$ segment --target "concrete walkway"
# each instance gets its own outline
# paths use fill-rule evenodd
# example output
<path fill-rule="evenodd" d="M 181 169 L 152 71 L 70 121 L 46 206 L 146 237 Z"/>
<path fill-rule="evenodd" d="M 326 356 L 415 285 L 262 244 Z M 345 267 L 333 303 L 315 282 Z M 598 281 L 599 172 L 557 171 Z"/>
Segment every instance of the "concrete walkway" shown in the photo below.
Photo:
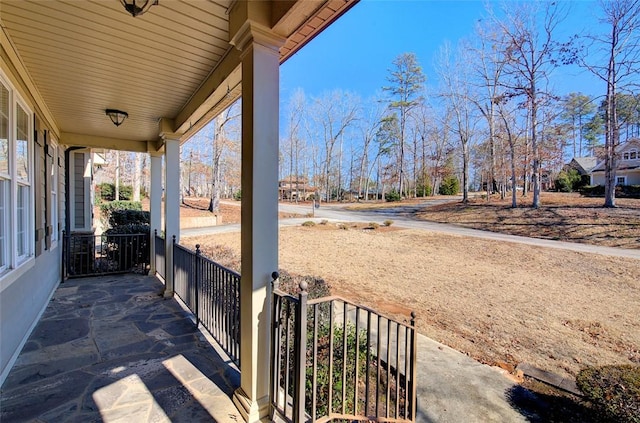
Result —
<path fill-rule="evenodd" d="M 159 294 L 164 286 L 154 277 L 131 275 L 113 276 L 70 280 L 60 285 L 2 387 L 0 399 L 0 419 L 1 423 L 20 422 L 237 422 L 243 419 L 231 401 L 232 392 L 239 384 L 239 373 L 224 357 L 223 353 L 214 349 L 201 333 L 195 329 L 188 315 L 175 300 L 162 298 Z"/>
<path fill-rule="evenodd" d="M 279 219 L 279 227 L 298 226 L 309 219 L 318 223 L 323 220 L 334 222 L 375 222 L 382 225 L 385 220 L 392 219 L 394 226 L 412 229 L 419 229 L 433 232 L 529 245 L 540 247 L 625 258 L 640 259 L 640 249 L 626 249 L 577 243 L 519 236 L 479 230 L 453 225 L 420 220 L 410 217 L 413 209 L 421 209 L 425 205 L 414 205 L 392 208 L 384 208 L 373 210 L 348 210 L 342 205 L 324 205 L 314 211 L 314 217 Z M 211 227 L 187 229 L 181 231 L 181 236 L 195 236 L 240 231 L 240 224 L 231 224 Z M 311 211 L 307 205 L 303 206 L 292 204 L 286 204 L 280 203 L 279 212 L 295 213 L 305 215 Z M 438 200 L 432 204 L 441 204 L 444 200 Z"/>

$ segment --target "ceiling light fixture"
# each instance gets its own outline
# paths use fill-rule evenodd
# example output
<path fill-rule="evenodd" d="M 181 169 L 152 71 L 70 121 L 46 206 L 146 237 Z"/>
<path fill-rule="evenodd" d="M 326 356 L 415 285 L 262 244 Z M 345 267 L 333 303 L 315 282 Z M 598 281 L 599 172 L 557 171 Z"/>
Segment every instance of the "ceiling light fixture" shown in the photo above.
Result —
<path fill-rule="evenodd" d="M 109 117 L 112 122 L 116 127 L 121 125 L 128 116 L 128 113 L 126 112 L 114 109 L 106 109 L 105 111 L 107 116 L 109 116 Z"/>
<path fill-rule="evenodd" d="M 134 17 L 138 16 L 143 14 L 151 8 L 151 6 L 159 4 L 159 0 L 120 0 L 121 4 L 124 6 L 125 10 L 129 13 Z"/>

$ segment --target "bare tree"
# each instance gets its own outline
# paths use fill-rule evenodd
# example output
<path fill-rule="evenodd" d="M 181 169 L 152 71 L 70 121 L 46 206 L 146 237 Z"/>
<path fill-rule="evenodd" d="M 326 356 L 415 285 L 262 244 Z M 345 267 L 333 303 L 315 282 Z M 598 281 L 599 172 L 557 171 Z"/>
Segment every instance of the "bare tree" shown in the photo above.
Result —
<path fill-rule="evenodd" d="M 495 100 L 498 115 L 502 122 L 501 129 L 509 146 L 509 152 L 511 192 L 512 208 L 517 208 L 517 179 L 516 162 L 517 164 L 516 153 L 517 143 L 520 138 L 520 134 L 518 128 L 518 108 L 513 106 L 513 101 L 510 102 L 507 98 L 502 97 Z"/>
<path fill-rule="evenodd" d="M 133 188 L 132 201 L 140 201 L 141 177 L 142 153 L 134 153 L 134 157 L 133 180 Z"/>
<path fill-rule="evenodd" d="M 359 128 L 362 142 L 358 181 L 358 197 L 364 195 L 365 200 L 368 199 L 368 191 L 370 179 L 370 174 L 367 170 L 370 162 L 371 146 L 382 121 L 383 109 L 380 102 L 373 100 L 367 102 L 372 105 L 368 111 L 363 114 L 363 119 L 359 121 Z"/>
<path fill-rule="evenodd" d="M 578 56 L 579 63 L 606 83 L 605 108 L 605 207 L 615 207 L 616 163 L 616 149 L 620 142 L 620 123 L 618 117 L 618 92 L 639 86 L 638 69 L 640 65 L 640 0 L 620 0 L 610 1 L 602 0 L 600 3 L 603 14 L 600 22 L 608 26 L 609 32 L 603 34 L 587 36 L 589 44 L 580 50 L 585 54 Z"/>
<path fill-rule="evenodd" d="M 441 50 L 437 66 L 437 71 L 443 84 L 440 96 L 444 98 L 446 103 L 452 112 L 454 124 L 451 129 L 459 141 L 462 155 L 463 173 L 463 203 L 469 202 L 469 177 L 470 145 L 477 134 L 478 117 L 475 113 L 477 100 L 470 101 L 473 96 L 471 89 L 470 78 L 466 73 L 467 67 L 463 65 L 469 61 L 465 56 L 464 49 L 459 49 L 457 57 L 453 58 L 449 45 L 445 44 Z"/>
<path fill-rule="evenodd" d="M 306 106 L 306 101 L 303 89 L 297 89 L 292 95 L 289 101 L 287 109 L 287 124 L 286 131 L 287 135 L 283 143 L 281 143 L 286 158 L 289 165 L 288 176 L 289 201 L 294 201 L 293 188 L 295 183 L 295 201 L 298 202 L 298 194 L 300 190 L 300 182 L 301 176 L 299 170 L 300 155 L 304 148 L 304 144 L 300 137 L 300 130 Z"/>
<path fill-rule="evenodd" d="M 501 96 L 504 89 L 501 85 L 503 77 L 503 71 L 506 64 L 506 56 L 504 52 L 494 46 L 504 44 L 504 34 L 495 25 L 477 25 L 476 32 L 478 45 L 471 50 L 476 59 L 472 61 L 478 81 L 477 85 L 481 93 L 476 99 L 469 99 L 474 102 L 486 120 L 488 127 L 489 157 L 489 180 L 487 184 L 487 197 L 496 190 L 496 150 L 495 141 L 496 109 L 496 99 Z"/>
<path fill-rule="evenodd" d="M 500 47 L 507 60 L 504 71 L 509 78 L 504 84 L 514 95 L 523 96 L 529 110 L 530 124 L 530 136 L 532 159 L 533 199 L 532 205 L 535 209 L 540 206 L 541 174 L 541 167 L 539 138 L 539 112 L 540 104 L 548 94 L 544 84 L 550 70 L 556 63 L 555 55 L 558 49 L 558 45 L 554 38 L 554 32 L 566 13 L 564 9 L 559 2 L 530 2 L 517 5 L 509 3 L 508 10 L 504 10 L 504 17 L 497 17 L 492 15 L 493 20 L 502 31 L 504 36 L 504 41 Z"/>
<path fill-rule="evenodd" d="M 433 193 L 433 186 L 429 174 L 429 169 L 434 167 L 429 165 L 431 157 L 429 153 L 429 144 L 432 139 L 430 134 L 435 123 L 434 120 L 433 112 L 424 102 L 412 112 L 412 116 L 414 123 L 416 141 L 414 157 L 414 161 L 415 195 L 425 197 L 428 193 L 428 187 L 431 187 L 431 193 Z"/>
<path fill-rule="evenodd" d="M 332 184 L 331 183 L 333 170 L 335 149 L 336 143 L 340 141 L 346 130 L 355 122 L 359 108 L 359 102 L 357 98 L 349 93 L 345 93 L 339 90 L 336 90 L 329 93 L 325 93 L 322 97 L 315 99 L 312 115 L 312 119 L 318 132 L 318 138 L 322 140 L 324 145 L 323 181 L 325 190 L 326 200 L 330 201 Z M 342 172 L 339 168 L 337 172 Z"/>
<path fill-rule="evenodd" d="M 236 102 L 216 117 L 213 122 L 213 135 L 211 141 L 213 151 L 212 156 L 212 189 L 210 202 L 208 210 L 213 213 L 218 213 L 221 194 L 222 182 L 222 161 L 221 159 L 226 148 L 230 144 L 230 140 L 226 133 L 226 126 L 232 122 L 240 116 L 238 108 L 238 102 Z"/>

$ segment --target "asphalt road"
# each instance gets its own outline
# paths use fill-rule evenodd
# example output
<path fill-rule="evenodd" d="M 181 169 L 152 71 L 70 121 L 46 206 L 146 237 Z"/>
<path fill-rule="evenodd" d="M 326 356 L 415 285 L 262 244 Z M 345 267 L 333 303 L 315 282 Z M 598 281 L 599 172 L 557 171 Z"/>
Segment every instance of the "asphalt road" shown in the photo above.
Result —
<path fill-rule="evenodd" d="M 452 201 L 460 201 L 460 197 L 452 197 L 448 199 L 429 199 L 417 204 L 404 205 L 400 204 L 396 207 L 386 208 L 375 210 L 347 210 L 345 205 L 333 204 L 322 204 L 314 210 L 308 205 L 299 205 L 287 203 L 280 203 L 279 208 L 280 212 L 299 214 L 305 216 L 313 212 L 313 217 L 280 219 L 280 227 L 296 226 L 308 220 L 320 221 L 325 220 L 333 222 L 375 222 L 382 225 L 385 220 L 393 220 L 393 225 L 406 228 L 425 230 L 434 232 L 459 235 L 506 242 L 512 242 L 543 247 L 620 257 L 631 258 L 640 260 L 640 250 L 624 249 L 526 237 L 476 230 L 453 225 L 418 220 L 413 217 L 414 212 L 423 208 Z M 240 224 L 231 224 L 204 228 L 185 229 L 181 231 L 181 236 L 192 236 L 219 233 L 232 232 L 240 230 Z M 228 204 L 240 205 L 236 201 Z"/>

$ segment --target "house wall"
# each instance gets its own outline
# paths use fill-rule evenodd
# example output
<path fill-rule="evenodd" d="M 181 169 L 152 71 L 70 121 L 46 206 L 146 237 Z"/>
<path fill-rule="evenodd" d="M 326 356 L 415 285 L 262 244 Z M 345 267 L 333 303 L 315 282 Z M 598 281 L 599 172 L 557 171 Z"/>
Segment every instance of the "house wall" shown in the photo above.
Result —
<path fill-rule="evenodd" d="M 605 185 L 605 177 L 604 173 L 592 173 L 591 177 L 591 181 L 590 185 L 594 186 L 597 185 Z"/>
<path fill-rule="evenodd" d="M 625 176 L 626 178 L 626 185 L 640 185 L 640 170 L 636 170 L 634 171 L 619 171 L 615 174 L 618 176 Z"/>
<path fill-rule="evenodd" d="M 5 38 L 0 37 L 0 75 L 3 79 L 3 86 L 8 86 L 12 95 L 11 106 L 18 100 L 28 114 L 33 138 L 28 141 L 29 155 L 28 161 L 30 172 L 29 215 L 24 216 L 30 228 L 28 235 L 31 241 L 27 246 L 24 258 L 9 260 L 0 275 L 0 385 L 4 381 L 61 279 L 61 230 L 64 226 L 64 173 L 63 146 L 57 145 L 57 129 L 53 125 L 45 104 L 40 99 L 39 94 L 32 89 L 33 83 L 20 62 L 10 51 L 11 46 Z M 5 196 L 5 210 L 8 216 L 0 221 L 3 235 L 11 239 L 15 238 L 17 232 L 14 220 L 17 213 L 15 194 Z M 51 169 L 58 169 L 57 199 L 53 202 L 52 185 L 55 181 Z M 13 117 L 9 121 L 9 128 L 13 131 L 15 123 Z M 10 149 L 9 156 L 16 154 Z M 57 216 L 53 211 L 58 210 Z M 7 248 L 13 247 L 8 243 Z"/>
<path fill-rule="evenodd" d="M 33 266 L 0 292 L 0 332 L 1 336 L 0 349 L 0 384 L 4 381 L 11 367 L 39 319 L 61 279 L 61 242 L 55 247 L 42 254 L 34 261 Z"/>
<path fill-rule="evenodd" d="M 77 153 L 72 153 L 73 161 L 73 195 L 72 200 L 74 207 L 73 229 L 86 230 L 85 219 L 85 190 L 84 179 L 85 157 L 85 153 Z"/>
<path fill-rule="evenodd" d="M 616 177 L 626 177 L 626 185 L 640 185 L 640 170 L 628 171 L 620 170 L 616 172 Z M 605 185 L 605 176 L 603 172 L 599 172 L 597 173 L 592 173 L 591 178 L 591 185 Z"/>

